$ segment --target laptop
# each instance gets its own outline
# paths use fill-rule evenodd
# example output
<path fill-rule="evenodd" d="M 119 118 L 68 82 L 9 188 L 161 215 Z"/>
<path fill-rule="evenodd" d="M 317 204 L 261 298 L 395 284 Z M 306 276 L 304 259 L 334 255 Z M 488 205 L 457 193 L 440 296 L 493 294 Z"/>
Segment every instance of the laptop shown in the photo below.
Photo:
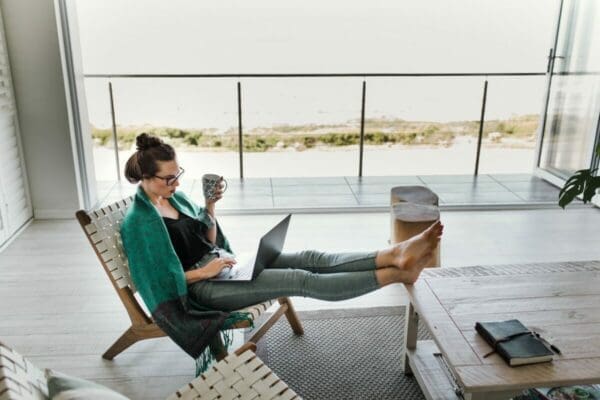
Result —
<path fill-rule="evenodd" d="M 209 281 L 220 281 L 224 282 L 233 281 L 249 281 L 253 280 L 269 265 L 281 254 L 284 244 L 289 224 L 291 218 L 291 214 L 289 214 L 262 237 L 259 243 L 258 249 L 255 254 L 243 254 L 238 257 L 230 254 L 225 251 L 219 251 L 219 257 L 232 256 L 236 258 L 237 263 L 231 267 L 225 268 L 216 276 Z"/>

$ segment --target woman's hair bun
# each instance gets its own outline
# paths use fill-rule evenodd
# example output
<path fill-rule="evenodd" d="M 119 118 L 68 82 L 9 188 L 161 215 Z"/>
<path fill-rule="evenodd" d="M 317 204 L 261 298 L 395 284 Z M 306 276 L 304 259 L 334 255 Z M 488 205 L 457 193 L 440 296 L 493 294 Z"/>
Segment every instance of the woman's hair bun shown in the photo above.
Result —
<path fill-rule="evenodd" d="M 136 137 L 137 152 L 131 155 L 126 164 L 124 174 L 128 181 L 132 183 L 136 183 L 146 178 L 155 176 L 159 169 L 157 161 L 170 161 L 176 159 L 175 151 L 172 146 L 164 142 L 159 138 L 146 133 L 142 133 Z"/>
<path fill-rule="evenodd" d="M 143 151 L 155 147 L 160 146 L 163 142 L 158 137 L 152 136 L 146 133 L 142 133 L 136 137 L 136 146 L 138 151 Z"/>

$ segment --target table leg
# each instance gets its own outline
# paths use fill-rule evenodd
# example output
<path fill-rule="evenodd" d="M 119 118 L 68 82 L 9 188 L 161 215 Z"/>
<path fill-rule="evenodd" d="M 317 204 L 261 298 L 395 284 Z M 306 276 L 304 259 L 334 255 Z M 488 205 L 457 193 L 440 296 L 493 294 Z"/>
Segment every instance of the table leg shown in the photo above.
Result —
<path fill-rule="evenodd" d="M 417 343 L 418 319 L 418 315 L 415 311 L 412 301 L 407 307 L 407 311 L 405 324 L 404 341 L 404 348 L 405 352 L 404 359 L 404 371 L 405 375 L 412 375 L 412 371 L 409 364 L 408 352 L 407 351 L 408 349 L 412 350 L 416 349 Z"/>

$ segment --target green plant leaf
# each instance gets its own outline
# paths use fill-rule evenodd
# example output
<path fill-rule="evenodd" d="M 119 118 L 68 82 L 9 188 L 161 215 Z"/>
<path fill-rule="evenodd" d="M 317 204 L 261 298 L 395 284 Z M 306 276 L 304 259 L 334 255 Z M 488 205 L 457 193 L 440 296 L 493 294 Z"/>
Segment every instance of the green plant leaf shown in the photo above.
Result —
<path fill-rule="evenodd" d="M 590 177 L 586 184 L 586 186 L 583 193 L 583 199 L 584 203 L 586 203 L 592 199 L 596 193 L 596 191 L 600 186 L 600 177 Z"/>
<path fill-rule="evenodd" d="M 596 193 L 596 191 L 600 186 L 600 177 L 593 176 L 597 169 L 585 169 L 576 171 L 565 183 L 563 187 L 559 192 L 559 201 L 558 203 L 563 209 L 575 199 L 578 195 L 583 194 L 583 202 L 586 203 L 590 201 Z"/>
<path fill-rule="evenodd" d="M 577 190 L 583 190 L 583 185 L 588 175 L 589 177 L 590 171 L 588 170 L 577 170 L 572 176 L 568 178 L 563 187 L 559 192 L 559 196 L 566 192 L 577 188 Z"/>
<path fill-rule="evenodd" d="M 569 190 L 559 196 L 559 206 L 564 209 L 567 205 L 571 203 L 579 193 L 577 190 Z"/>
<path fill-rule="evenodd" d="M 588 181 L 591 177 L 591 170 L 587 169 L 576 171 L 565 183 L 563 187 L 559 192 L 559 199 L 558 204 L 563 209 L 574 200 L 576 196 L 584 192 Z"/>

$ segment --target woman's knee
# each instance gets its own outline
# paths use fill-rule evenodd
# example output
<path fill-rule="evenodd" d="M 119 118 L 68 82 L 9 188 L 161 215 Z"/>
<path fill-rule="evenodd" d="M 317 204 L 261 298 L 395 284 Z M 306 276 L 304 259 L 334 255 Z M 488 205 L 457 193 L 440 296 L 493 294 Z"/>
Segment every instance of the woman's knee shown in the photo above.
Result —
<path fill-rule="evenodd" d="M 326 254 L 323 252 L 315 250 L 305 250 L 300 252 L 300 256 L 304 261 L 305 265 L 309 267 L 322 267 L 328 265 L 328 261 L 326 258 Z"/>
<path fill-rule="evenodd" d="M 307 288 L 309 285 L 309 281 L 315 277 L 315 274 L 309 271 L 301 269 L 290 269 L 285 271 L 280 282 L 281 287 L 284 288 L 288 296 L 306 296 L 307 292 Z"/>

